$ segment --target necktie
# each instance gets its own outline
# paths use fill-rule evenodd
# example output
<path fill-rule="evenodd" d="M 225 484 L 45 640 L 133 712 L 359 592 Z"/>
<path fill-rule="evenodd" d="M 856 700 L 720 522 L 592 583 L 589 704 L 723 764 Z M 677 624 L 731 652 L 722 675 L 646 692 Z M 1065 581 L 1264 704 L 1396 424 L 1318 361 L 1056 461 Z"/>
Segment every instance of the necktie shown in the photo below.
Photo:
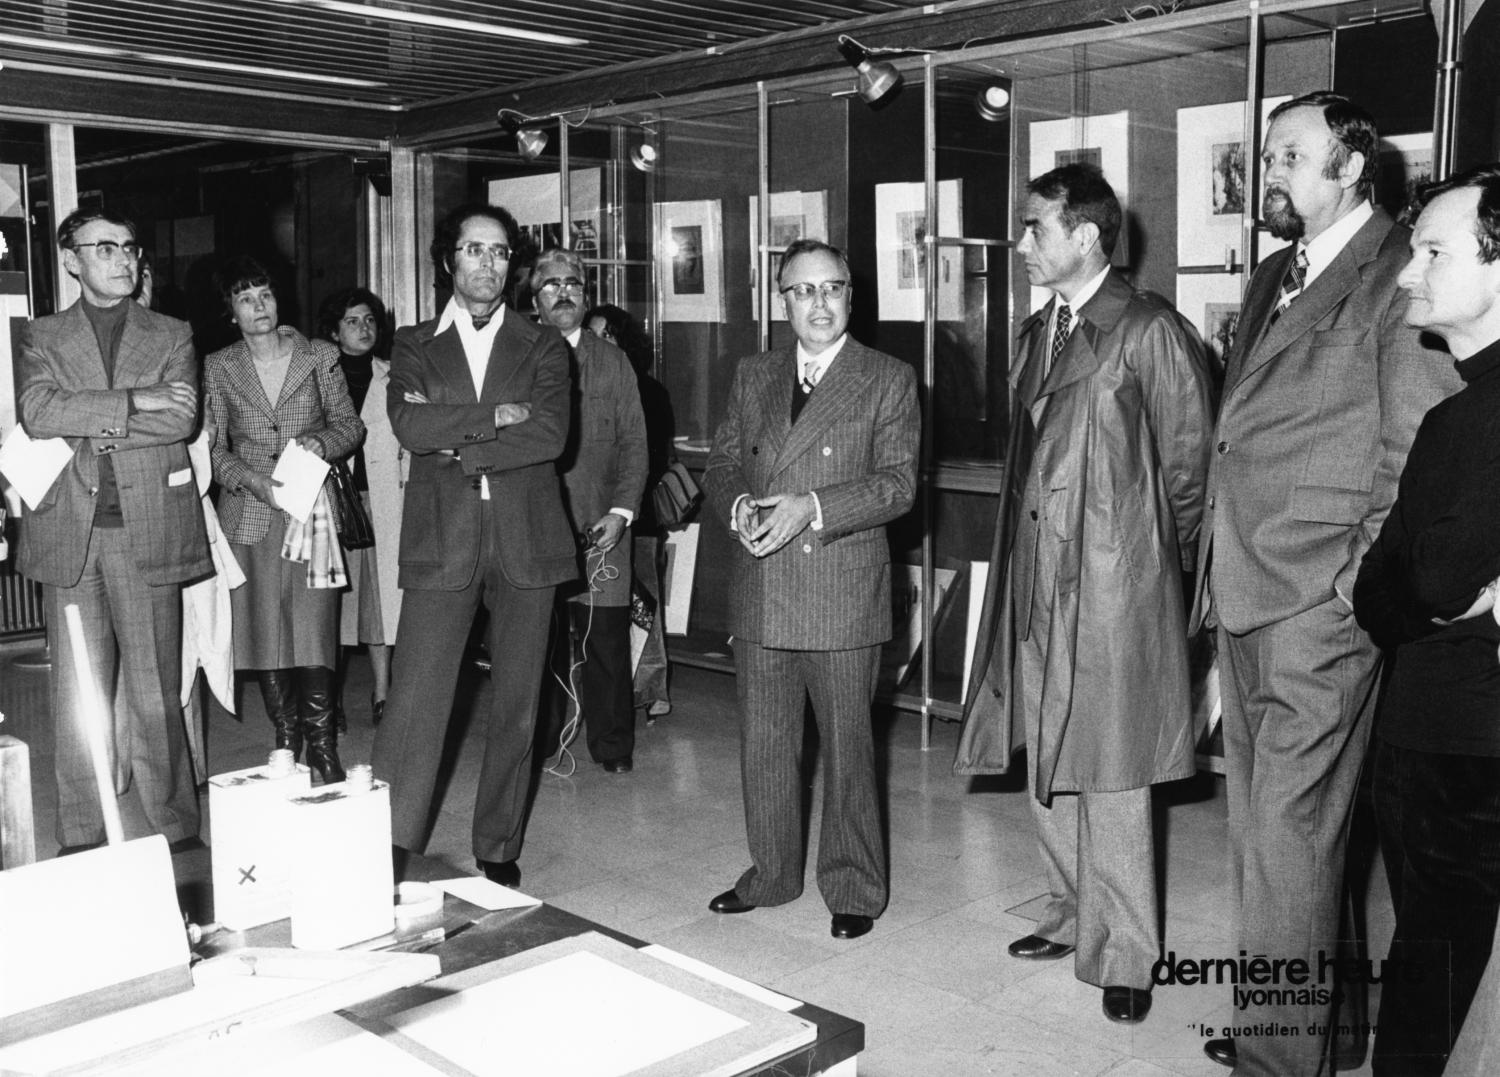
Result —
<path fill-rule="evenodd" d="M 803 394 L 810 394 L 816 386 L 821 377 L 821 373 L 816 364 L 809 363 L 805 369 L 803 377 L 800 384 Z"/>
<path fill-rule="evenodd" d="M 1271 318 L 1272 324 L 1300 294 L 1304 287 L 1308 265 L 1308 261 L 1305 249 L 1299 249 L 1295 258 L 1289 267 L 1281 286 L 1276 305 Z"/>
<path fill-rule="evenodd" d="M 1051 371 L 1066 345 L 1071 324 L 1071 314 L 1070 307 L 1065 303 L 1059 305 L 1057 311 L 1052 345 L 1044 371 L 1044 381 Z"/>
<path fill-rule="evenodd" d="M 476 331 L 484 329 L 493 317 L 493 312 L 492 314 L 481 316 L 474 316 L 472 319 L 473 327 Z"/>

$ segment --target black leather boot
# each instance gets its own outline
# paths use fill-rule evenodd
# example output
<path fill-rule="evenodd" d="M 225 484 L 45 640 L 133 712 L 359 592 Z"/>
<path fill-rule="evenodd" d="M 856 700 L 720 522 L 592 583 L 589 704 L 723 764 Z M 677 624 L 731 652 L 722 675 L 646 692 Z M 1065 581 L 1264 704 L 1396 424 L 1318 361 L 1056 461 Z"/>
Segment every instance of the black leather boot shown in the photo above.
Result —
<path fill-rule="evenodd" d="M 258 678 L 265 708 L 275 730 L 276 748 L 292 750 L 294 762 L 300 760 L 303 747 L 303 735 L 298 711 L 297 694 L 293 670 L 289 669 L 257 670 Z"/>
<path fill-rule="evenodd" d="M 325 784 L 343 782 L 346 776 L 337 752 L 337 733 L 333 711 L 333 693 L 334 679 L 332 671 L 326 667 L 300 667 L 296 670 L 298 681 L 298 708 L 307 742 L 307 763 L 320 774 Z"/>

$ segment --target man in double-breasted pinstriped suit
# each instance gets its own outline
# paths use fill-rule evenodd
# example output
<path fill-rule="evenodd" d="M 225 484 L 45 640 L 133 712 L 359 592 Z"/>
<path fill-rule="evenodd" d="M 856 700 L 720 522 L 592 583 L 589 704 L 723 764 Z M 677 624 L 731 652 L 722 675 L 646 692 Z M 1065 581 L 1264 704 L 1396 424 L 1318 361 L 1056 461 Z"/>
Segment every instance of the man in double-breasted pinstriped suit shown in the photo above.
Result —
<path fill-rule="evenodd" d="M 884 525 L 907 511 L 913 503 L 920 425 L 913 368 L 848 338 L 850 269 L 843 253 L 821 242 L 800 240 L 787 249 L 778 282 L 796 344 L 741 361 L 703 478 L 712 507 L 740 537 L 732 569 L 731 602 L 741 720 L 742 782 L 751 867 L 709 906 L 717 913 L 735 913 L 794 900 L 803 888 L 800 758 L 805 702 L 811 696 L 824 755 L 824 791 L 817 874 L 835 937 L 852 938 L 868 932 L 888 899 L 887 864 L 876 792 L 870 713 L 882 643 L 891 635 L 891 571 Z"/>
<path fill-rule="evenodd" d="M 66 604 L 78 605 L 100 700 L 115 716 L 108 746 L 119 792 L 134 781 L 147 821 L 171 842 L 197 837 L 199 813 L 181 716 L 181 583 L 212 572 L 201 508 L 186 448 L 198 416 L 198 368 L 187 324 L 151 312 L 130 299 L 137 281 L 138 257 L 133 224 L 101 211 L 79 211 L 64 219 L 57 234 L 64 266 L 80 281 L 82 299 L 60 314 L 38 319 L 23 331 L 18 372 L 20 421 L 32 438 L 67 438 L 75 453 L 40 504 L 22 518 L 19 570 L 44 585 L 53 662 L 52 689 L 59 796 L 58 841 L 65 851 L 104 839 L 103 818 L 79 715 L 72 643 L 63 618 Z"/>
<path fill-rule="evenodd" d="M 1272 112 L 1264 142 L 1264 216 L 1272 233 L 1294 243 L 1266 260 L 1251 279 L 1227 364 L 1200 543 L 1196 622 L 1217 621 L 1231 848 L 1231 876 L 1238 905 L 1237 949 L 1275 961 L 1302 960 L 1317 970 L 1320 954 L 1335 955 L 1348 828 L 1374 711 L 1380 652 L 1355 621 L 1351 605 L 1357 568 L 1390 509 L 1408 450 L 1425 411 L 1459 387 L 1452 363 L 1432 354 L 1403 318 L 1407 303 L 1396 282 L 1408 258 L 1409 232 L 1369 203 L 1379 157 L 1373 119 L 1358 105 L 1332 93 L 1315 93 L 1284 103 Z M 1272 1033 L 1208 1042 L 1204 1050 L 1243 1077 L 1299 1077 L 1328 1072 L 1327 1034 L 1276 1035 L 1278 1027 L 1330 1026 L 1330 1010 L 1320 1005 L 1267 1005 L 1238 1013 L 1235 1024 Z"/>
<path fill-rule="evenodd" d="M 554 329 L 533 324 L 502 304 L 517 228 L 509 213 L 495 206 L 469 205 L 451 211 L 436 229 L 431 252 L 441 280 L 451 278 L 454 295 L 440 317 L 396 332 L 387 403 L 394 434 L 413 457 L 401 525 L 399 581 L 404 593 L 386 715 L 377 731 L 373 759 L 376 775 L 392 783 L 392 838 L 398 848 L 420 850 L 426 839 L 445 730 L 450 716 L 465 642 L 481 600 L 490 612 L 491 702 L 471 832 L 475 856 L 486 876 L 503 885 L 518 885 L 533 741 L 552 601 L 556 585 L 575 577 L 574 543 L 564 510 L 555 463 L 569 432 L 570 377 L 567 345 Z"/>

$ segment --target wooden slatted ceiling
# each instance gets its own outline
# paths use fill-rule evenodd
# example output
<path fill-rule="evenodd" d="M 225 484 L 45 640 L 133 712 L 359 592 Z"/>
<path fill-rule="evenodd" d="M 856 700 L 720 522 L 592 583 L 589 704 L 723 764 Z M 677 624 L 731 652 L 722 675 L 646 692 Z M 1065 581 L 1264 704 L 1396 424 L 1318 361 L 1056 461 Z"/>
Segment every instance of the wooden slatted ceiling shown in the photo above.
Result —
<path fill-rule="evenodd" d="M 4 0 L 0 5 L 0 63 L 72 73 L 118 87 L 120 77 L 196 84 L 204 88 L 296 95 L 355 105 L 408 109 L 524 82 L 702 50 L 839 21 L 923 8 L 923 0 L 799 0 L 789 3 L 750 0 L 522 0 L 418 0 L 401 4 L 380 0 L 379 7 L 581 39 L 583 44 L 563 46 L 421 23 L 392 22 L 350 11 L 346 2 L 329 11 L 316 0 L 237 0 Z M 358 0 L 359 6 L 376 8 L 376 0 Z"/>

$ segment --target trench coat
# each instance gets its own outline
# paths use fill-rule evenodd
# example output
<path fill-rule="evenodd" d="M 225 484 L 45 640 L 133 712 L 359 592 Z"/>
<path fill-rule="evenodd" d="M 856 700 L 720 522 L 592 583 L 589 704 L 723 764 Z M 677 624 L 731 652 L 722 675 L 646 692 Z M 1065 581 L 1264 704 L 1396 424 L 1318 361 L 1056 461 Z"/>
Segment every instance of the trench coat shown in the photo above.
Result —
<path fill-rule="evenodd" d="M 1189 776 L 1195 766 L 1183 574 L 1192 574 L 1209 460 L 1213 405 L 1206 355 L 1196 331 L 1159 295 L 1138 292 L 1113 271 L 1077 312 L 1078 324 L 1043 384 L 1042 377 L 1051 305 L 1022 322 L 1011 390 L 1013 405 L 1007 468 L 991 562 L 999 568 L 984 603 L 954 770 L 961 775 L 1008 771 L 1013 751 L 1024 743 L 1024 711 L 1012 683 L 1017 635 L 1026 633 L 1034 588 L 1054 595 L 1053 619 L 1045 662 L 1031 789 L 1044 803 L 1054 792 L 1119 791 Z M 1055 578 L 1039 578 L 1038 564 L 1055 564 Z M 1044 507 L 1028 503 L 1028 493 L 1046 499 Z"/>

